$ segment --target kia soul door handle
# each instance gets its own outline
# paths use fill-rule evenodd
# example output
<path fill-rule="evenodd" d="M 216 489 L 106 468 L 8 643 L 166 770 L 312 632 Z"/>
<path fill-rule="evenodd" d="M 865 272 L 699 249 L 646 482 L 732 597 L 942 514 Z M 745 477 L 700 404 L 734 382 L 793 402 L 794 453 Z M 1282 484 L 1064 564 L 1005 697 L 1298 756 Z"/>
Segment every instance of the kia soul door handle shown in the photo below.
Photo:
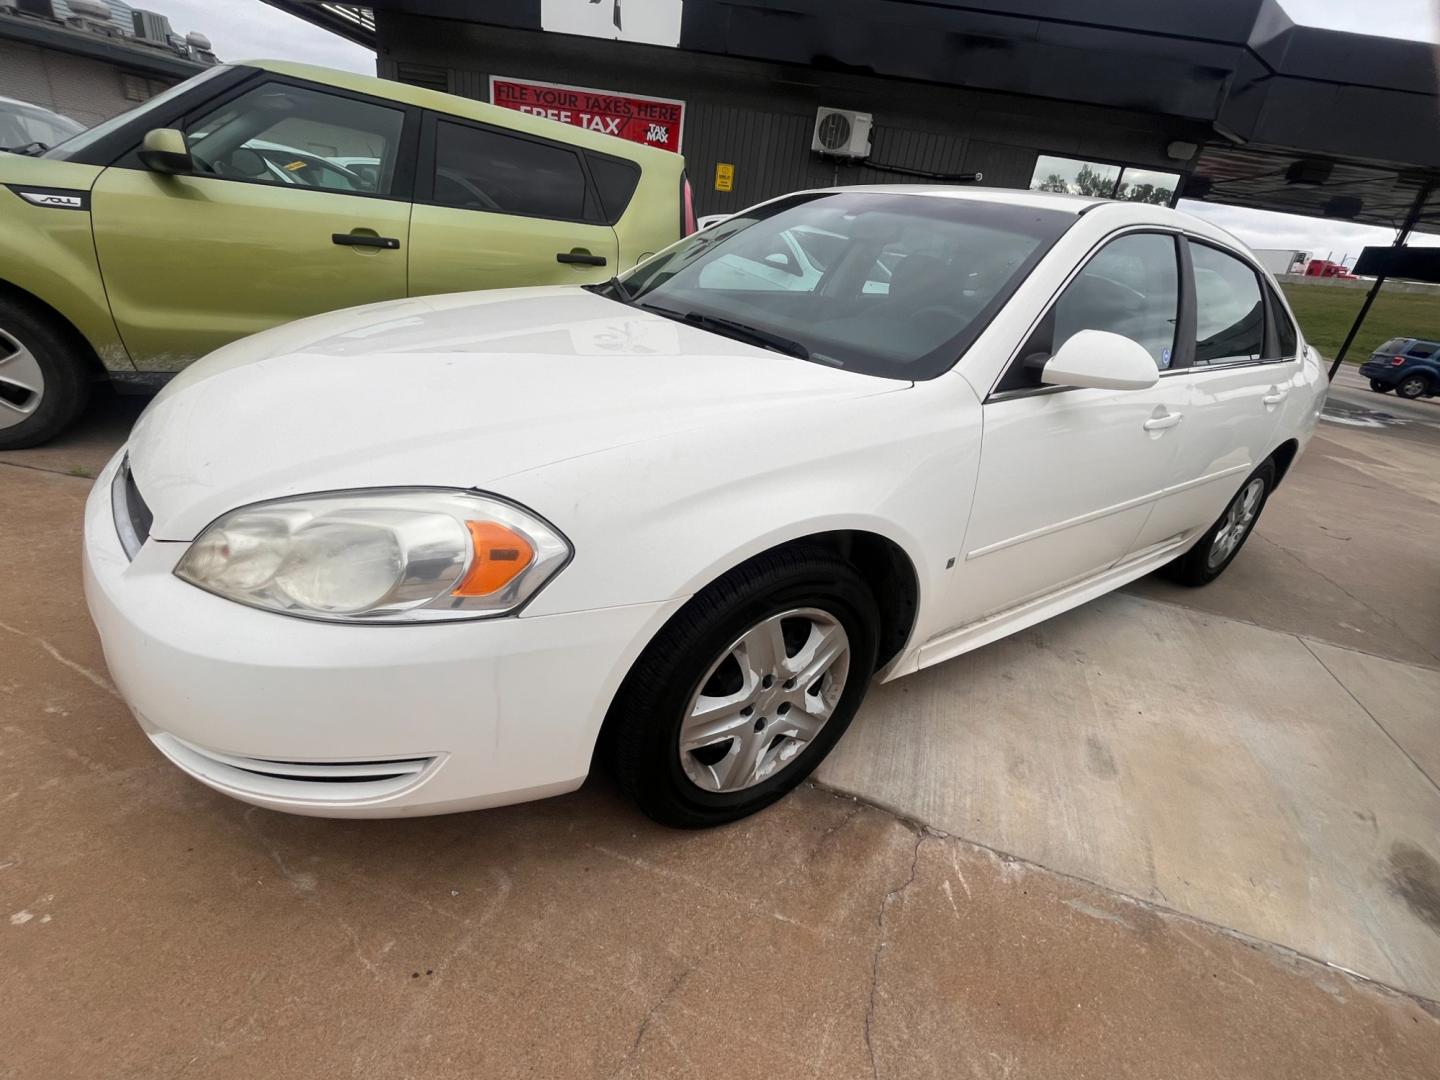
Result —
<path fill-rule="evenodd" d="M 1288 391 L 1272 387 L 1270 392 L 1261 399 L 1265 406 L 1270 407 L 1276 406 L 1284 401 L 1288 395 Z"/>
<path fill-rule="evenodd" d="M 608 263 L 606 257 L 594 255 L 586 251 L 577 249 L 569 252 L 561 252 L 556 254 L 556 262 L 564 264 L 591 266 L 604 266 Z"/>
<path fill-rule="evenodd" d="M 397 238 L 385 237 L 368 233 L 353 232 L 349 233 L 338 233 L 332 234 L 332 242 L 337 245 L 346 246 L 378 248 L 388 250 L 395 250 L 400 248 L 400 242 Z"/>
<path fill-rule="evenodd" d="M 1183 418 L 1183 413 L 1177 412 L 1171 412 L 1164 415 L 1150 418 L 1143 423 L 1144 430 L 1151 431 L 1167 429 L 1178 425 Z"/>

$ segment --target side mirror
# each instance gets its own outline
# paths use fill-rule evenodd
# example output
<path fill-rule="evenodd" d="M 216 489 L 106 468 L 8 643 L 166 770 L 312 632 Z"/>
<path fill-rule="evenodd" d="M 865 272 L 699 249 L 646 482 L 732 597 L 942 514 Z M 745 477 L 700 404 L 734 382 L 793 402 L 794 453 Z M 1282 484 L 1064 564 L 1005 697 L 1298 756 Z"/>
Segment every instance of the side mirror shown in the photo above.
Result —
<path fill-rule="evenodd" d="M 150 170 L 164 174 L 186 174 L 194 172 L 194 163 L 184 136 L 179 130 L 159 128 L 148 131 L 145 135 L 138 155 L 143 164 Z"/>
<path fill-rule="evenodd" d="M 1041 373 L 1041 382 L 1049 385 L 1128 390 L 1146 389 L 1157 384 L 1159 375 L 1155 362 L 1145 348 L 1133 340 L 1111 332 L 1087 329 L 1072 335 L 1045 364 Z"/>

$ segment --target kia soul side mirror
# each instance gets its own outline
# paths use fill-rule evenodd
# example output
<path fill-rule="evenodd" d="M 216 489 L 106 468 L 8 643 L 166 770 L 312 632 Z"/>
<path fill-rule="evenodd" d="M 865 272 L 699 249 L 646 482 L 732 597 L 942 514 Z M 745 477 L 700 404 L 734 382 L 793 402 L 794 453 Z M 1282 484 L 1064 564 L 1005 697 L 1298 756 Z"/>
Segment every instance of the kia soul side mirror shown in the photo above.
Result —
<path fill-rule="evenodd" d="M 1147 350 L 1134 340 L 1111 332 L 1088 329 L 1077 332 L 1062 344 L 1060 348 L 1044 365 L 1041 375 L 1041 382 L 1049 385 L 1126 390 L 1146 389 L 1157 384 L 1159 374 L 1155 362 Z"/>
<path fill-rule="evenodd" d="M 179 130 L 162 128 L 149 130 L 145 135 L 138 156 L 147 169 L 163 174 L 186 174 L 194 172 L 194 163 L 183 133 Z"/>

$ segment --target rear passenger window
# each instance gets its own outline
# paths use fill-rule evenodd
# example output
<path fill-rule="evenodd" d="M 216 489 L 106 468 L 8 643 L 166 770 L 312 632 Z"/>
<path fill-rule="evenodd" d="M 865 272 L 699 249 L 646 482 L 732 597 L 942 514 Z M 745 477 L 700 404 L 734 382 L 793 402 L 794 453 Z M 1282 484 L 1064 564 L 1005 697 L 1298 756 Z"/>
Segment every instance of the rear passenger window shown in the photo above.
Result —
<path fill-rule="evenodd" d="M 635 163 L 587 152 L 587 158 L 591 174 L 598 190 L 606 222 L 613 225 L 622 217 L 637 187 L 640 177 L 640 168 Z"/>
<path fill-rule="evenodd" d="M 583 220 L 587 181 L 577 152 L 562 146 L 440 120 L 436 129 L 434 201 L 442 205 L 466 209 L 570 220 Z"/>
<path fill-rule="evenodd" d="M 1210 246 L 1190 241 L 1196 296 L 1196 348 L 1193 362 L 1196 366 L 1259 360 L 1264 352 L 1264 307 L 1259 281 L 1255 272 L 1241 260 Z"/>
<path fill-rule="evenodd" d="M 1435 351 L 1437 347 L 1434 343 L 1426 342 L 1418 342 L 1406 350 L 1406 355 L 1413 358 L 1427 358 Z"/>

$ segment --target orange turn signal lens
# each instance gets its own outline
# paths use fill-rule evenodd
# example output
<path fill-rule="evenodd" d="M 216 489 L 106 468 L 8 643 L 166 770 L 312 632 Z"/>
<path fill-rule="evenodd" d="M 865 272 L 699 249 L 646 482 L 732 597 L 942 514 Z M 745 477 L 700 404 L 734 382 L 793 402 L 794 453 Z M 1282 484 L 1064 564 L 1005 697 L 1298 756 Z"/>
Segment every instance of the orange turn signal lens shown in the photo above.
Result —
<path fill-rule="evenodd" d="M 473 557 L 468 571 L 452 591 L 452 595 L 459 597 L 487 596 L 497 592 L 519 576 L 534 560 L 534 551 L 529 541 L 522 535 L 502 525 L 487 521 L 465 521 L 473 545 Z"/>

